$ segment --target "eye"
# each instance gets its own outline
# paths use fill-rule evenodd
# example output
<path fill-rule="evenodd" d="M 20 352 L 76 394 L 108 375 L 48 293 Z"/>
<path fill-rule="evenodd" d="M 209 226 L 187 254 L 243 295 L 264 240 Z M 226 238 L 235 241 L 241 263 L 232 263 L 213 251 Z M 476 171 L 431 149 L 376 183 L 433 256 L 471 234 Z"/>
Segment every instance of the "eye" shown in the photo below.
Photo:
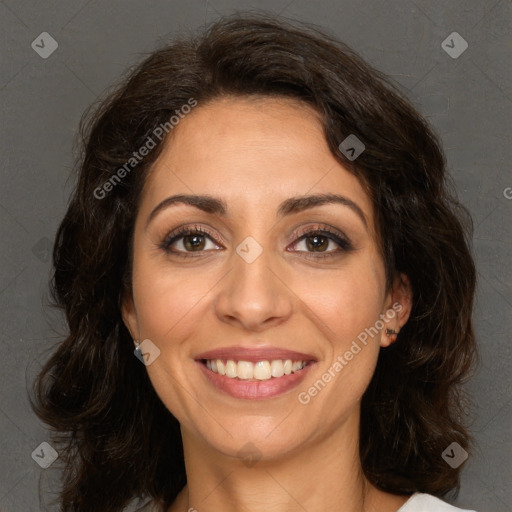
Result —
<path fill-rule="evenodd" d="M 172 253 L 182 257 L 195 256 L 187 253 L 200 253 L 211 250 L 219 250 L 221 247 L 210 233 L 202 227 L 198 226 L 192 228 L 188 227 L 183 227 L 176 230 L 167 235 L 160 245 L 161 249 L 168 253 Z"/>
<path fill-rule="evenodd" d="M 292 245 L 291 252 L 306 253 L 311 257 L 318 258 L 333 256 L 354 249 L 348 238 L 341 233 L 335 232 L 329 225 L 321 228 L 307 229 L 295 234 L 296 240 Z M 223 249 L 212 234 L 202 226 L 184 227 L 171 231 L 158 246 L 167 253 L 181 257 L 196 257 L 208 251 Z"/>
<path fill-rule="evenodd" d="M 293 245 L 293 252 L 301 252 L 312 253 L 314 257 L 326 257 L 341 253 L 351 251 L 353 247 L 349 239 L 340 233 L 335 232 L 329 227 L 324 227 L 320 229 L 316 228 L 303 231 L 299 236 L 298 240 Z"/>

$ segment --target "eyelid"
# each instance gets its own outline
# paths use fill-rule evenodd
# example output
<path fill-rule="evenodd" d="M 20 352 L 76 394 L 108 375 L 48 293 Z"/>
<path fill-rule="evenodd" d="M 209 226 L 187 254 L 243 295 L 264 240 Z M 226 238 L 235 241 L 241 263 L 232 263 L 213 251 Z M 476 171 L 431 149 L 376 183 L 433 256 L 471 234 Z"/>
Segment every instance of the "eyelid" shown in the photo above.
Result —
<path fill-rule="evenodd" d="M 222 246 L 222 243 L 218 241 L 219 236 L 213 234 L 213 232 L 203 225 L 184 225 L 176 228 L 167 234 L 159 244 L 159 248 L 168 252 L 173 252 L 176 254 L 192 254 L 192 251 L 170 251 L 170 245 L 176 241 L 187 236 L 190 236 L 194 234 L 199 234 L 208 237 L 216 246 Z M 206 251 L 198 251 L 198 253 L 204 252 Z"/>
<path fill-rule="evenodd" d="M 354 249 L 352 242 L 342 231 L 325 224 L 317 224 L 313 225 L 303 226 L 294 230 L 291 236 L 291 245 L 297 244 L 306 238 L 317 234 L 328 238 L 336 243 L 340 249 L 338 250 L 324 252 L 304 251 L 291 251 L 310 255 L 313 257 L 319 257 L 331 255 L 342 252 L 346 252 Z M 194 257 L 206 252 L 211 252 L 208 250 L 196 251 L 181 251 L 171 250 L 170 246 L 177 241 L 187 236 L 198 234 L 207 237 L 217 246 L 225 248 L 222 243 L 218 241 L 219 236 L 212 233 L 209 228 L 202 225 L 183 225 L 176 228 L 167 234 L 158 247 L 166 252 L 176 254 L 182 256 L 190 256 Z"/>
<path fill-rule="evenodd" d="M 316 224 L 313 226 L 303 226 L 295 230 L 292 235 L 292 243 L 295 244 L 307 237 L 317 234 L 323 235 L 331 239 L 340 246 L 340 248 L 346 251 L 352 250 L 354 247 L 349 237 L 345 233 L 338 229 L 326 224 Z M 328 251 L 332 253 L 336 251 Z"/>

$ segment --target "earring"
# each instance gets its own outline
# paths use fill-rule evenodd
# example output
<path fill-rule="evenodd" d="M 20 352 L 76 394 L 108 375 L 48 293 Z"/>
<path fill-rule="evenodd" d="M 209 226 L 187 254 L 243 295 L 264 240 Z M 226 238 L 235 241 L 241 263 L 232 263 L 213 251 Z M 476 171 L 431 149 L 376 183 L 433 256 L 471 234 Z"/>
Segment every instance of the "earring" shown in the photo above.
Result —
<path fill-rule="evenodd" d="M 397 337 L 397 335 L 399 331 L 397 330 L 386 328 L 385 332 L 388 337 L 390 338 L 390 342 L 393 343 L 396 341 Z"/>

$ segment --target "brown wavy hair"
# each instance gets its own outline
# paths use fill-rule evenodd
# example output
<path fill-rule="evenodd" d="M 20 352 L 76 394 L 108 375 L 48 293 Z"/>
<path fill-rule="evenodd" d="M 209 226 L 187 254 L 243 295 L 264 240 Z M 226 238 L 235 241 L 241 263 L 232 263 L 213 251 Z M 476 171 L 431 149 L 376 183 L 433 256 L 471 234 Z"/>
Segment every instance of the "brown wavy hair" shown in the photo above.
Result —
<path fill-rule="evenodd" d="M 365 476 L 379 489 L 398 494 L 425 492 L 441 497 L 459 488 L 460 468 L 452 469 L 440 455 L 453 441 L 470 450 L 462 385 L 470 374 L 476 357 L 472 317 L 476 272 L 470 249 L 472 226 L 468 212 L 456 199 L 440 144 L 431 127 L 390 81 L 340 41 L 313 26 L 260 15 L 238 14 L 215 22 L 199 34 L 180 38 L 149 55 L 99 104 L 83 116 L 80 129 L 83 150 L 78 161 L 78 180 L 54 243 L 52 289 L 55 302 L 64 310 L 69 332 L 43 368 L 34 385 L 33 407 L 37 415 L 53 429 L 64 469 L 59 501 L 62 511 L 119 511 L 134 499 L 151 497 L 164 508 L 171 504 L 186 482 L 179 423 L 158 398 L 143 366 L 133 354 L 133 341 L 121 318 L 120 305 L 124 294 L 130 291 L 132 233 L 145 177 L 161 150 L 165 137 L 139 164 L 100 199 L 98 191 L 126 163 L 156 129 L 192 98 L 201 106 L 220 97 L 266 96 L 290 98 L 308 103 L 322 115 L 325 137 L 332 153 L 363 185 L 372 199 L 388 287 L 397 273 L 405 273 L 411 281 L 414 299 L 412 314 L 392 347 L 381 350 L 376 370 L 362 401 L 360 455 Z M 351 163 L 337 147 L 351 133 L 365 143 L 366 150 Z"/>

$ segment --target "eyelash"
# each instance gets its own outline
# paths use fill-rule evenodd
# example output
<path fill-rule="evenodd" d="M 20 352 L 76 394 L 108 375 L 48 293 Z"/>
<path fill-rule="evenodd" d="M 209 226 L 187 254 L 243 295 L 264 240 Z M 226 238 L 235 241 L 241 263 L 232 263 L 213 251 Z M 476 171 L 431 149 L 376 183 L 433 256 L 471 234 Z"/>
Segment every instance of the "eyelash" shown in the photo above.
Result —
<path fill-rule="evenodd" d="M 291 251 L 294 252 L 304 253 L 304 257 L 314 259 L 321 259 L 335 256 L 341 252 L 349 252 L 353 250 L 353 246 L 348 238 L 334 231 L 328 225 L 323 225 L 319 228 L 310 229 L 306 228 L 293 235 L 298 237 L 292 245 L 296 245 L 303 240 L 316 236 L 324 237 L 336 243 L 340 249 L 328 251 L 324 253 L 320 252 L 318 253 L 311 251 Z M 170 248 L 172 244 L 179 240 L 188 236 L 196 235 L 209 238 L 216 246 L 220 245 L 212 234 L 208 230 L 201 226 L 195 226 L 193 227 L 182 227 L 168 234 L 159 245 L 160 249 L 169 254 L 171 253 L 179 257 L 186 258 L 190 258 L 199 257 L 203 251 L 198 251 L 196 256 L 193 251 L 175 251 Z"/>

